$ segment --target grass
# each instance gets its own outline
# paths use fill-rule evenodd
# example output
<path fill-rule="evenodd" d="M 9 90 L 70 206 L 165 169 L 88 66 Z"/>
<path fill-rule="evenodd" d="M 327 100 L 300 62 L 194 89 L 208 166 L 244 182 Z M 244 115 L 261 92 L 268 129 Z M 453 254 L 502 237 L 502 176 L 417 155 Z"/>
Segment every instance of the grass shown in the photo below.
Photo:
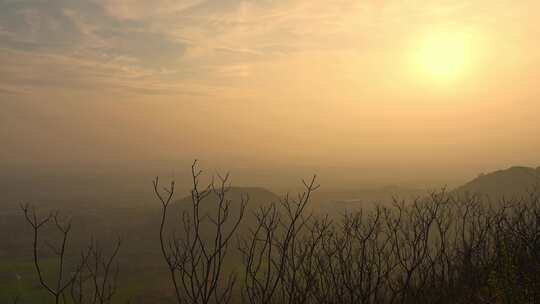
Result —
<path fill-rule="evenodd" d="M 52 297 L 40 286 L 34 266 L 33 262 L 28 260 L 20 261 L 9 260 L 0 262 L 0 303 L 12 303 L 15 297 L 19 295 L 19 304 L 34 303 L 53 303 Z M 114 298 L 116 303 L 125 303 L 131 299 L 164 299 L 172 290 L 168 277 L 161 272 L 149 271 L 149 272 L 125 274 L 119 279 L 119 286 Z M 54 273 L 57 261 L 54 259 L 42 259 L 41 263 L 43 273 L 46 278 L 54 278 Z"/>
<path fill-rule="evenodd" d="M 0 303 L 11 303 L 16 296 L 20 296 L 21 303 L 49 303 L 44 299 L 47 298 L 47 293 L 40 285 L 35 271 L 33 262 L 27 260 L 25 261 L 4 261 L 0 263 Z M 51 277 L 56 266 L 56 261 L 53 259 L 43 259 L 41 265 L 45 277 Z"/>

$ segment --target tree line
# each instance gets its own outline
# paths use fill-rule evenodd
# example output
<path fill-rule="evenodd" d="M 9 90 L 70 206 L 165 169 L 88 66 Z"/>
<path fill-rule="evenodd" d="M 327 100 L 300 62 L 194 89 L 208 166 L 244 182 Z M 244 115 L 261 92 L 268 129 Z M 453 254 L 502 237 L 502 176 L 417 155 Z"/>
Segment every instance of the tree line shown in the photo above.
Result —
<path fill-rule="evenodd" d="M 201 173 L 195 161 L 192 167 L 191 205 L 184 209 L 178 220 L 170 221 L 171 208 L 175 201 L 175 185 L 173 181 L 164 188 L 157 177 L 153 182 L 153 190 L 161 208 L 160 226 L 156 228 L 164 268 L 168 269 L 172 302 L 197 304 L 220 303 L 305 304 L 358 303 L 540 303 L 540 191 L 533 189 L 524 198 L 492 202 L 480 196 L 452 194 L 443 189 L 408 203 L 396 198 L 391 206 L 382 206 L 345 213 L 338 217 L 314 215 L 308 207 L 311 196 L 317 190 L 316 177 L 303 182 L 304 191 L 294 197 L 287 195 L 277 202 L 271 202 L 248 211 L 249 197 L 245 196 L 235 204 L 227 197 L 230 177 L 217 175 L 207 186 L 200 186 Z M 106 250 L 93 241 L 81 252 L 78 262 L 68 266 L 66 254 L 72 224 L 56 213 L 40 218 L 31 206 L 23 205 L 21 210 L 33 232 L 32 246 L 35 272 L 41 286 L 55 303 L 115 303 L 119 268 L 117 263 L 122 240 Z M 53 253 L 57 265 L 55 278 L 48 281 L 42 274 L 41 250 L 46 247 Z M 51 225 L 61 236 L 57 245 L 41 243 L 40 234 L 46 225 Z M 201 206 L 210 195 L 216 198 L 211 203 L 212 212 L 202 211 Z M 238 229 L 248 216 L 250 225 L 248 229 Z"/>

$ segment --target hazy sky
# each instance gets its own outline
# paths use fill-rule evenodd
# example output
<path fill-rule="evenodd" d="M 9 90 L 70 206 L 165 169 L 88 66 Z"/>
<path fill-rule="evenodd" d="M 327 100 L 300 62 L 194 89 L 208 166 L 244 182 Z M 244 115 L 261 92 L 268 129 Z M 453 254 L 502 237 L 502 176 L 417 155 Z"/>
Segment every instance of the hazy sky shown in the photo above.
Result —
<path fill-rule="evenodd" d="M 377 168 L 392 173 L 392 168 L 436 170 L 445 169 L 471 171 L 496 169 L 512 165 L 538 165 L 540 152 L 540 2 L 535 0 L 419 1 L 285 0 L 151 0 L 0 0 L 0 164 L 8 166 L 86 166 L 131 163 L 135 166 L 164 161 L 200 158 L 211 166 L 264 167 L 303 166 Z"/>

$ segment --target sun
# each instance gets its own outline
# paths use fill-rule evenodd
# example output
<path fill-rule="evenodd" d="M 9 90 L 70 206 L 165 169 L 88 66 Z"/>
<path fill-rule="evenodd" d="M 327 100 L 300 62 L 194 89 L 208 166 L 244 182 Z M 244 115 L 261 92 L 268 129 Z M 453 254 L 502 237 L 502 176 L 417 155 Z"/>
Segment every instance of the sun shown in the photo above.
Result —
<path fill-rule="evenodd" d="M 468 35 L 462 32 L 446 32 L 440 31 L 423 36 L 415 48 L 413 61 L 419 74 L 422 79 L 446 83 L 454 81 L 464 76 L 470 68 L 472 57 L 472 41 Z"/>

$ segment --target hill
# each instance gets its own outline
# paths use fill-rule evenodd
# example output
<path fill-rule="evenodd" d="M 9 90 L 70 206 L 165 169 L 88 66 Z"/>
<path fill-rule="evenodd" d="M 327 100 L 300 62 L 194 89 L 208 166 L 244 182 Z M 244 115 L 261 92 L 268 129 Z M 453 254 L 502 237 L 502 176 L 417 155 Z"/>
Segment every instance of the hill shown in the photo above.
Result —
<path fill-rule="evenodd" d="M 376 205 L 387 205 L 391 203 L 394 198 L 412 200 L 426 194 L 426 190 L 390 185 L 376 188 L 360 188 L 342 189 L 320 190 L 313 194 L 313 207 L 322 214 L 340 214 L 346 211 L 356 211 L 362 208 L 370 208 Z"/>
<path fill-rule="evenodd" d="M 280 197 L 272 192 L 264 188 L 260 187 L 230 187 L 227 192 L 225 199 L 230 200 L 232 205 L 240 204 L 242 197 L 249 197 L 248 208 L 250 209 L 255 208 L 260 205 L 278 201 Z M 203 200 L 201 204 L 203 208 L 212 206 L 212 204 L 217 202 L 217 196 L 212 193 Z M 175 202 L 176 206 L 191 206 L 191 196 L 187 196 Z"/>
<path fill-rule="evenodd" d="M 469 182 L 453 190 L 457 194 L 465 194 L 463 193 L 486 195 L 493 199 L 498 199 L 503 197 L 508 198 L 515 198 L 525 195 L 534 187 L 540 185 L 540 167 L 536 168 L 515 166 L 504 170 L 500 170 L 485 174 L 481 174 L 476 178 Z"/>

